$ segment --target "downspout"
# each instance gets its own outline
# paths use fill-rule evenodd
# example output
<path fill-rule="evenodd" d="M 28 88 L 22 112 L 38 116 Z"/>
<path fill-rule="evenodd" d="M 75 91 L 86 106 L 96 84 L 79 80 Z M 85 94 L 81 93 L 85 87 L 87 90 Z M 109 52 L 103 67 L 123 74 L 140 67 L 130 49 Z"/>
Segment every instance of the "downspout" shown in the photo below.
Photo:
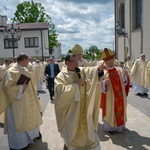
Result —
<path fill-rule="evenodd" d="M 143 0 L 142 2 L 142 10 L 141 15 L 142 19 L 141 17 L 142 21 L 140 22 L 142 22 L 141 29 L 141 55 L 143 52 Z"/>
<path fill-rule="evenodd" d="M 130 0 L 130 28 L 129 26 L 130 31 L 129 32 L 130 34 L 128 38 L 129 38 L 129 43 L 130 41 L 129 45 L 130 49 L 130 56 L 129 54 L 130 58 L 131 59 L 132 59 L 132 55 L 131 44 L 131 22 L 132 18 L 131 20 L 132 17 L 133 16 L 131 11 L 132 11 L 132 1 Z M 132 16 L 131 16 L 131 15 L 132 15 Z"/>
<path fill-rule="evenodd" d="M 42 30 L 40 30 L 41 36 L 41 44 L 42 56 L 42 61 L 44 61 L 43 48 L 43 39 Z"/>
<path fill-rule="evenodd" d="M 48 50 L 49 54 L 49 58 L 50 56 L 50 44 L 49 41 L 50 43 L 49 36 L 50 33 L 49 28 L 48 29 L 48 46 L 49 52 Z"/>
<path fill-rule="evenodd" d="M 116 1 L 118 0 L 114 0 L 114 10 L 115 24 L 115 58 L 119 59 L 117 58 L 118 54 L 117 43 L 116 30 L 116 3 L 117 5 Z"/>

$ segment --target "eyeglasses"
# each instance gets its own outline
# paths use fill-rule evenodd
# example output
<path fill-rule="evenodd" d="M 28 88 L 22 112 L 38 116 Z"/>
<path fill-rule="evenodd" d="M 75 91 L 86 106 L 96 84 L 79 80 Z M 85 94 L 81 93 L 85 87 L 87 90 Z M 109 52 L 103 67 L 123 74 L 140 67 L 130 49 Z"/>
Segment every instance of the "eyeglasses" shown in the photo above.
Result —
<path fill-rule="evenodd" d="M 68 60 L 68 62 L 73 62 L 77 63 L 79 61 L 77 60 Z"/>

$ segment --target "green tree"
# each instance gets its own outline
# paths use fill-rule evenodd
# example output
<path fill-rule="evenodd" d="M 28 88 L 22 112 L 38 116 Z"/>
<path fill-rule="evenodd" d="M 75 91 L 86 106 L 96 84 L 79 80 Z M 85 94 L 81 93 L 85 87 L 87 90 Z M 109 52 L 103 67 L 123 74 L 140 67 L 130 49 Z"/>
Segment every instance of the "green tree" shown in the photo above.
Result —
<path fill-rule="evenodd" d="M 72 51 L 70 48 L 68 51 L 68 54 L 73 52 Z"/>
<path fill-rule="evenodd" d="M 102 50 L 98 49 L 97 46 L 94 45 L 92 46 L 88 49 L 84 50 L 84 58 L 89 59 L 87 60 L 92 60 L 99 59 L 101 55 Z"/>
<path fill-rule="evenodd" d="M 49 45 L 51 55 L 54 49 L 53 49 L 56 45 L 56 48 L 58 43 L 57 39 L 57 35 L 55 29 L 55 25 L 53 24 L 52 23 L 49 31 Z"/>
<path fill-rule="evenodd" d="M 55 30 L 55 26 L 52 22 L 51 17 L 46 13 L 45 9 L 42 5 L 42 4 L 38 2 L 34 2 L 33 0 L 29 1 L 26 1 L 17 5 L 17 9 L 15 13 L 14 12 L 14 17 L 11 19 L 13 23 L 14 22 L 19 21 L 21 23 L 33 23 L 46 22 L 50 24 L 49 35 L 49 42 L 50 52 L 51 54 L 55 45 L 56 47 L 58 42 L 57 39 L 57 35 Z"/>
<path fill-rule="evenodd" d="M 17 5 L 17 9 L 15 13 L 14 12 L 14 16 L 11 20 L 14 22 L 18 20 L 22 23 L 31 23 L 42 22 L 46 22 L 50 23 L 51 22 L 51 18 L 48 14 L 47 15 L 45 10 L 41 3 L 35 2 L 32 0 L 30 1 L 26 1 Z"/>

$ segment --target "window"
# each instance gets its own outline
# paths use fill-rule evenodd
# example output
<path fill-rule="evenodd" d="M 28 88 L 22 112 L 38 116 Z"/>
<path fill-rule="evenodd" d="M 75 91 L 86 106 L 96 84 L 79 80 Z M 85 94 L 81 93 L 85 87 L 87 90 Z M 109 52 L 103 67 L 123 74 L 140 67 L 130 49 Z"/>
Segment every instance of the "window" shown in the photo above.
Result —
<path fill-rule="evenodd" d="M 121 3 L 119 9 L 119 15 L 118 13 L 119 17 L 118 20 L 121 26 L 121 29 L 125 29 L 125 8 L 124 3 Z"/>
<path fill-rule="evenodd" d="M 33 47 L 38 47 L 39 45 L 38 37 L 28 37 L 30 38 L 25 38 L 25 46 L 26 48 Z"/>
<path fill-rule="evenodd" d="M 136 0 L 135 5 L 135 17 L 136 15 L 135 27 L 137 28 L 141 27 L 142 23 L 142 1 L 140 0 Z"/>
<path fill-rule="evenodd" d="M 124 3 L 121 8 L 121 22 L 122 28 L 125 28 L 125 14 Z"/>
<path fill-rule="evenodd" d="M 4 39 L 4 48 L 7 49 L 13 48 L 13 39 L 11 38 L 6 38 L 8 39 Z M 18 42 L 17 38 L 14 38 L 14 48 L 18 48 Z"/>

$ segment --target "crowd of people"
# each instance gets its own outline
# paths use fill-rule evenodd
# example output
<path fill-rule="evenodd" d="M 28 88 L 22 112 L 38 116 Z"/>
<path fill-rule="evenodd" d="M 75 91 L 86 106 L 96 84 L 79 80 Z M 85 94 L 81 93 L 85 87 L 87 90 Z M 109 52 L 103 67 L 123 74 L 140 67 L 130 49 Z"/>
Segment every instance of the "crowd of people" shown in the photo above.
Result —
<path fill-rule="evenodd" d="M 43 62 L 35 58 L 31 58 L 26 54 L 22 53 L 15 57 L 12 63 L 9 59 L 5 60 L 4 64 L 0 66 L 0 120 L 4 125 L 4 133 L 7 134 L 8 140 L 8 145 L 11 150 L 22 150 L 24 149 L 37 138 L 42 138 L 40 131 L 40 127 L 43 123 L 41 114 L 42 108 L 38 95 L 38 93 L 42 88 L 43 83 L 45 83 L 50 95 L 50 101 L 54 103 L 55 112 L 58 131 L 63 139 L 64 141 L 64 150 L 101 150 L 97 133 L 99 114 L 102 115 L 103 125 L 105 131 L 113 135 L 117 132 L 121 132 L 125 129 L 125 125 L 127 120 L 127 115 L 126 111 L 127 107 L 127 98 L 131 85 L 136 95 L 147 95 L 150 99 L 150 61 L 146 61 L 146 56 L 143 54 L 132 63 L 129 56 L 123 65 L 116 59 L 113 51 L 107 48 L 106 47 L 102 52 L 100 61 L 87 61 L 82 57 L 83 49 L 80 45 L 76 44 L 72 49 L 72 53 L 66 55 L 64 62 L 55 62 L 53 57 L 47 59 Z M 22 73 L 25 77 L 22 84 L 18 84 L 18 80 L 20 80 Z M 102 110 L 102 114 L 100 114 L 100 109 Z M 27 77 L 29 81 L 27 84 Z"/>

